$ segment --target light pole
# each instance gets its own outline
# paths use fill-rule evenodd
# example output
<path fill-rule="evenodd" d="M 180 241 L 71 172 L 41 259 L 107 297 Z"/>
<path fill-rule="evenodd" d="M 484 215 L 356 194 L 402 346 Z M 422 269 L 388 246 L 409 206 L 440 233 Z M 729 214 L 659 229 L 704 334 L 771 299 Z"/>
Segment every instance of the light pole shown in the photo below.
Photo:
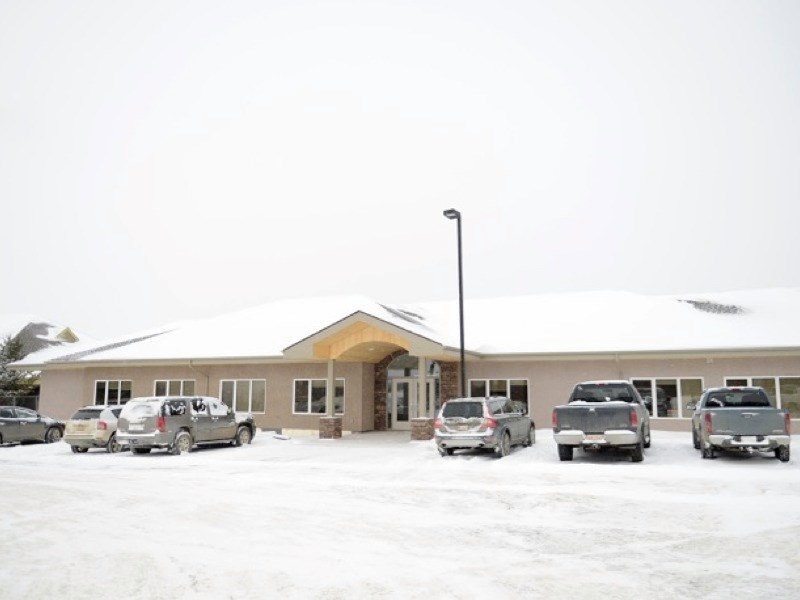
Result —
<path fill-rule="evenodd" d="M 461 385 L 460 394 L 461 398 L 466 395 L 466 383 L 464 339 L 464 306 L 463 283 L 462 256 L 461 216 L 461 213 L 455 209 L 444 210 L 442 215 L 451 220 L 456 220 L 457 224 L 458 248 L 458 268 L 459 290 L 459 309 L 460 331 L 460 359 L 461 379 L 460 384 Z"/>

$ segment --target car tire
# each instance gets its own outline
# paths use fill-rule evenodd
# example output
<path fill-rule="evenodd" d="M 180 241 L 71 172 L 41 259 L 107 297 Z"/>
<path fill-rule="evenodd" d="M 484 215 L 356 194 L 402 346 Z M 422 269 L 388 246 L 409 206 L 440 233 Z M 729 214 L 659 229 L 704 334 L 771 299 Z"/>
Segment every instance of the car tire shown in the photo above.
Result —
<path fill-rule="evenodd" d="M 643 437 L 643 446 L 646 450 L 647 449 L 651 447 L 651 432 L 648 427 L 646 431 L 646 436 Z M 643 436 L 644 434 L 644 429 L 643 431 Z"/>
<path fill-rule="evenodd" d="M 106 451 L 109 453 L 117 453 L 122 450 L 122 446 L 117 441 L 116 434 L 112 434 L 112 435 L 106 445 Z"/>
<path fill-rule="evenodd" d="M 449 448 L 439 447 L 438 450 L 439 454 L 443 457 L 448 456 L 452 456 L 454 452 L 454 448 Z"/>
<path fill-rule="evenodd" d="M 708 447 L 703 447 L 701 451 L 701 455 L 703 459 L 713 459 L 715 458 L 715 454 L 713 446 L 709 445 Z"/>
<path fill-rule="evenodd" d="M 790 458 L 790 446 L 786 445 L 784 446 L 780 446 L 775 449 L 775 454 L 776 458 L 782 462 L 789 462 Z"/>
<path fill-rule="evenodd" d="M 245 426 L 240 426 L 237 431 L 235 438 L 235 444 L 237 447 L 241 446 L 245 444 L 250 444 L 252 440 L 252 436 L 251 432 L 249 428 Z"/>
<path fill-rule="evenodd" d="M 502 435 L 500 442 L 497 447 L 495 453 L 497 458 L 502 458 L 506 456 L 510 453 L 511 447 L 511 436 L 506 430 Z"/>
<path fill-rule="evenodd" d="M 535 445 L 535 430 L 532 425 L 525 439 L 524 446 L 527 447 L 531 447 L 534 443 Z"/>
<path fill-rule="evenodd" d="M 644 446 L 643 442 L 640 441 L 634 448 L 631 452 L 631 462 L 642 462 L 644 457 L 643 450 Z"/>
<path fill-rule="evenodd" d="M 171 448 L 170 451 L 173 455 L 179 455 L 184 452 L 186 453 L 190 452 L 193 445 L 191 435 L 186 431 L 184 430 L 177 433 Z"/>
<path fill-rule="evenodd" d="M 46 432 L 44 439 L 45 443 L 54 443 L 60 441 L 62 438 L 62 433 L 60 427 L 50 427 Z"/>
<path fill-rule="evenodd" d="M 73 453 L 84 453 L 88 452 L 89 448 L 87 447 L 83 447 L 79 446 L 71 445 L 71 449 Z"/>
<path fill-rule="evenodd" d="M 700 450 L 701 448 L 700 440 L 698 435 L 695 429 L 693 427 L 692 431 L 692 435 L 693 445 L 696 450 Z"/>
<path fill-rule="evenodd" d="M 147 454 L 151 452 L 151 448 L 147 447 L 148 448 L 136 447 L 131 448 L 131 449 L 134 454 Z"/>
<path fill-rule="evenodd" d="M 568 445 L 558 444 L 558 453 L 560 461 L 573 461 L 573 447 Z"/>

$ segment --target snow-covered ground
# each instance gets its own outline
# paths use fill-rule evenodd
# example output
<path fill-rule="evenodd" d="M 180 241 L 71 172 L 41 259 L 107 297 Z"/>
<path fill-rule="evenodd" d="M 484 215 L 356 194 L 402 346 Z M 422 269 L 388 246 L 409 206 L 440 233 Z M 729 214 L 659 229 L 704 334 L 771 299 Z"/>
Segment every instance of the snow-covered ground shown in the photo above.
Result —
<path fill-rule="evenodd" d="M 0 526 L 0 598 L 132 599 L 219 598 L 633 598 L 798 598 L 800 587 L 800 458 L 787 463 L 759 456 L 702 460 L 686 433 L 653 432 L 653 445 L 642 464 L 631 464 L 625 456 L 576 454 L 574 463 L 559 463 L 550 430 L 539 430 L 537 444 L 498 461 L 482 454 L 440 458 L 432 442 L 410 442 L 408 434 L 357 434 L 335 441 L 309 437 L 279 440 L 261 431 L 250 447 L 201 449 L 184 456 L 89 453 L 75 456 L 64 443 L 0 448 L 0 488 L 3 505 Z"/>

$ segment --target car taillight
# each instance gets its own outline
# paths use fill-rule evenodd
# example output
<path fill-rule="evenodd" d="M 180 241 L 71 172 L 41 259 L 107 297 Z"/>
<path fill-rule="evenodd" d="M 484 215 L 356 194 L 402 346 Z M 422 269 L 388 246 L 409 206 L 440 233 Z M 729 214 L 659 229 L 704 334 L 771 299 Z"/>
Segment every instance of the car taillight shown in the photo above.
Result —
<path fill-rule="evenodd" d="M 434 429 L 438 430 L 442 428 L 443 424 L 443 420 L 440 418 L 436 418 L 434 422 Z"/>
<path fill-rule="evenodd" d="M 704 425 L 706 432 L 706 433 L 710 434 L 713 433 L 713 429 L 712 414 L 710 413 L 706 413 L 704 417 Z"/>
<path fill-rule="evenodd" d="M 485 417 L 482 422 L 482 427 L 485 429 L 493 429 L 497 426 L 497 422 L 498 421 L 493 418 L 489 417 Z"/>
<path fill-rule="evenodd" d="M 789 413 L 785 413 L 784 417 L 786 434 L 791 436 L 791 417 Z"/>
<path fill-rule="evenodd" d="M 157 421 L 157 430 L 160 432 L 166 432 L 166 421 L 164 416 L 158 416 Z"/>
<path fill-rule="evenodd" d="M 558 416 L 556 411 L 554 410 L 552 413 L 552 428 L 554 429 L 558 429 Z"/>
<path fill-rule="evenodd" d="M 631 427 L 638 427 L 639 421 L 639 416 L 637 412 L 633 409 L 631 409 L 630 412 L 630 421 Z"/>
<path fill-rule="evenodd" d="M 100 420 L 97 425 L 98 429 L 101 430 L 107 430 L 108 428 L 107 422 Z"/>

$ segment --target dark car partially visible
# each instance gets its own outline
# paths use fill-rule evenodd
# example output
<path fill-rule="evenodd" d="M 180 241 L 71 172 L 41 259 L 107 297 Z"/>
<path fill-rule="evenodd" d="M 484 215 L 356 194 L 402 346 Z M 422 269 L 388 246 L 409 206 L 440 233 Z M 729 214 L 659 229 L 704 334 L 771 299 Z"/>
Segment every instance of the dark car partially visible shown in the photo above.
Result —
<path fill-rule="evenodd" d="M 33 441 L 52 443 L 61 440 L 64 430 L 64 422 L 53 419 L 28 408 L 16 406 L 0 406 L 0 444 L 6 444 Z"/>

